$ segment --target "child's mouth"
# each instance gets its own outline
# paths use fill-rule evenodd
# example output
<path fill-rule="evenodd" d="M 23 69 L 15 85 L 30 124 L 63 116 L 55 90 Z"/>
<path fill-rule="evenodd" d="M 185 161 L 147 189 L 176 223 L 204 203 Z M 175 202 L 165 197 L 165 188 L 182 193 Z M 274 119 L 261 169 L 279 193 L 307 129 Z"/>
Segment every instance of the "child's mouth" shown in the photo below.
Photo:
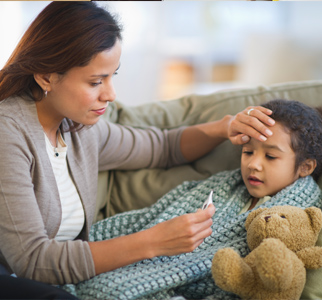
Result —
<path fill-rule="evenodd" d="M 262 181 L 256 177 L 254 176 L 249 176 L 248 179 L 249 183 L 254 186 L 257 186 L 263 183 L 263 181 Z"/>

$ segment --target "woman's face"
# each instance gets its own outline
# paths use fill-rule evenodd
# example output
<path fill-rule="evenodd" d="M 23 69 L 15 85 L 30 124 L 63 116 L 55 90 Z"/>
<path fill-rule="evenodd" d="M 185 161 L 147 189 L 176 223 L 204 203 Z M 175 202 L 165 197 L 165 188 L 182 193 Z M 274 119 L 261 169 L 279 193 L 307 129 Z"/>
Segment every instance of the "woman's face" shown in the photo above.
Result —
<path fill-rule="evenodd" d="M 114 46 L 110 49 L 99 53 L 91 60 L 89 64 L 83 67 L 75 67 L 71 69 L 65 74 L 61 76 L 55 73 L 50 75 L 50 86 L 48 90 L 48 96 L 41 101 L 46 101 L 47 111 L 50 111 L 50 115 L 56 120 L 61 120 L 66 117 L 78 123 L 85 125 L 93 125 L 98 121 L 100 116 L 104 113 L 109 103 L 115 100 L 116 96 L 112 81 L 113 76 L 119 68 L 121 52 L 121 44 L 118 39 Z"/>
<path fill-rule="evenodd" d="M 272 196 L 295 181 L 302 175 L 300 169 L 295 170 L 295 163 L 296 155 L 291 146 L 291 141 L 290 134 L 285 131 L 284 127 L 281 124 L 277 123 L 271 128 L 274 134 L 263 143 L 252 138 L 249 142 L 244 145 L 242 151 L 241 165 L 242 177 L 249 192 L 253 197 L 258 198 L 266 196 Z"/>

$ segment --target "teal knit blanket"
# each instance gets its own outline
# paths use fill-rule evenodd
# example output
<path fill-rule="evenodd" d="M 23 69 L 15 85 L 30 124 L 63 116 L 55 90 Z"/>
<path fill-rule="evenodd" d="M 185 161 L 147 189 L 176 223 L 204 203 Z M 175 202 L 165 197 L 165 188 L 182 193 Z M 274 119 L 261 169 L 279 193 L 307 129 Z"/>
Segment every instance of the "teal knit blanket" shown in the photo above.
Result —
<path fill-rule="evenodd" d="M 156 224 L 184 214 L 194 212 L 201 207 L 211 190 L 214 190 L 213 198 L 216 209 L 212 226 L 213 232 L 194 252 L 168 257 L 157 257 L 152 259 L 144 260 L 116 270 L 98 275 L 91 279 L 75 285 L 69 284 L 63 286 L 64 289 L 81 299 L 116 299 L 120 300 L 137 299 L 152 299 L 165 300 L 177 295 L 190 299 L 203 299 L 207 297 L 214 299 L 233 299 L 238 297 L 217 288 L 211 276 L 211 266 L 213 255 L 219 248 L 232 247 L 243 256 L 247 255 L 249 251 L 246 240 L 245 220 L 249 212 L 239 215 L 240 211 L 249 200 L 250 196 L 242 180 L 240 169 L 223 172 L 202 181 L 185 182 L 169 192 L 153 205 L 147 208 L 123 213 L 101 221 L 93 225 L 90 234 L 90 241 L 99 241 L 129 234 L 152 227 Z M 311 206 L 322 207 L 321 194 L 319 187 L 310 176 L 301 179 L 279 192 L 260 207 L 269 207 L 277 205 L 291 205 L 303 208 Z"/>

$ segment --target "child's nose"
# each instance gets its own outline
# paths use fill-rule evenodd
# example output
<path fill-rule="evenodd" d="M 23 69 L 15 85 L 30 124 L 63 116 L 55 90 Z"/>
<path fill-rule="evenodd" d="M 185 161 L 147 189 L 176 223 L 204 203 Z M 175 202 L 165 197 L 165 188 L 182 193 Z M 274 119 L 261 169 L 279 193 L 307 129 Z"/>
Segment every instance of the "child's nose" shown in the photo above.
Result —
<path fill-rule="evenodd" d="M 249 169 L 253 170 L 262 171 L 262 163 L 260 158 L 256 157 L 254 157 L 249 163 L 248 168 L 249 166 Z"/>

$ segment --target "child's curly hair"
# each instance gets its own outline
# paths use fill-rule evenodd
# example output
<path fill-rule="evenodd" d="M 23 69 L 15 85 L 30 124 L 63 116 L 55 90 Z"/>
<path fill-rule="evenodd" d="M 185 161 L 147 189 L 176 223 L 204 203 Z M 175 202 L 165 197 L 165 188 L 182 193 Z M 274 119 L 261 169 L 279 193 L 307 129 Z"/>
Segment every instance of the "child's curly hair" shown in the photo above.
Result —
<path fill-rule="evenodd" d="M 290 132 L 291 140 L 291 146 L 296 155 L 295 168 L 296 172 L 301 163 L 308 159 L 315 159 L 317 164 L 316 168 L 311 175 L 316 181 L 322 173 L 322 108 L 312 108 L 298 101 L 281 99 L 277 99 L 264 103 L 266 104 L 261 105 L 273 111 L 271 117 L 277 122 L 278 122 L 284 126 L 286 130 Z"/>

